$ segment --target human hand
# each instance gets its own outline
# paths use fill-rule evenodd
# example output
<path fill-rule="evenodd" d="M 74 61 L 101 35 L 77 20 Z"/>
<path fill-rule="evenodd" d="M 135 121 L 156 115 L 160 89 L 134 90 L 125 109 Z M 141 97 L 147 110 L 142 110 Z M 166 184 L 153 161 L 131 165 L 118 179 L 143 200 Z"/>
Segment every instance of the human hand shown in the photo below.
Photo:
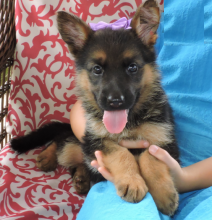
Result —
<path fill-rule="evenodd" d="M 155 145 L 151 145 L 148 150 L 150 154 L 154 156 L 158 159 L 165 163 L 169 167 L 170 171 L 175 183 L 175 185 L 179 192 L 184 191 L 183 189 L 183 185 L 185 173 L 178 163 L 175 159 L 171 157 L 169 153 L 163 149 Z M 101 173 L 104 178 L 112 182 L 114 181 L 113 177 L 109 171 L 105 168 L 102 157 L 102 152 L 100 151 L 96 151 L 95 154 L 97 160 L 92 160 L 91 165 L 97 169 Z M 147 148 L 150 144 L 146 141 L 124 141 L 120 142 L 120 146 L 121 145 L 128 148 Z"/>
<path fill-rule="evenodd" d="M 105 168 L 102 158 L 102 153 L 101 151 L 97 151 L 96 150 L 95 155 L 97 159 L 98 160 L 93 160 L 91 163 L 91 165 L 97 169 L 102 175 L 104 178 L 112 182 L 113 182 L 113 177 L 109 171 Z M 119 142 L 119 146 L 120 145 L 129 149 L 142 148 L 148 148 L 149 146 L 149 142 L 144 140 L 134 141 L 123 140 Z"/>
<path fill-rule="evenodd" d="M 115 181 L 114 180 L 112 174 L 105 168 L 102 158 L 102 152 L 100 151 L 95 151 L 95 155 L 97 159 L 98 160 L 94 160 L 91 162 L 91 166 L 92 166 L 98 170 L 102 175 L 104 178 L 111 182 Z"/>

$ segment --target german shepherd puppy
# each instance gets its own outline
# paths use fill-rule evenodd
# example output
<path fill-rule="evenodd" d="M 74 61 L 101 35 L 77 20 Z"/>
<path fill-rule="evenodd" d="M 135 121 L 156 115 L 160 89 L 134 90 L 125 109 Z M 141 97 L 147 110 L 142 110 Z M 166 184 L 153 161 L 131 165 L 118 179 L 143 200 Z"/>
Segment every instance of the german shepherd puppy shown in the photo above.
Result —
<path fill-rule="evenodd" d="M 90 164 L 95 158 L 94 152 L 98 150 L 102 151 L 104 164 L 114 177 L 114 182 L 118 195 L 126 201 L 136 203 L 141 201 L 149 190 L 159 210 L 164 214 L 173 215 L 178 205 L 178 194 L 168 168 L 165 164 L 149 154 L 148 150 L 143 149 L 129 150 L 117 144 L 121 140 L 147 140 L 151 144 L 157 145 L 168 151 L 179 162 L 179 154 L 174 132 L 174 125 L 171 108 L 160 82 L 160 76 L 156 62 L 156 55 L 153 47 L 157 37 L 156 33 L 160 18 L 159 8 L 154 0 L 149 0 L 138 8 L 131 22 L 131 29 L 123 29 L 113 30 L 109 28 L 99 30 L 94 32 L 89 26 L 76 16 L 62 11 L 57 13 L 57 19 L 59 31 L 63 39 L 67 44 L 71 54 L 75 57 L 76 71 L 76 83 L 78 99 L 82 101 L 83 108 L 85 109 L 87 121 L 85 135 L 82 144 L 77 140 L 72 131 L 69 124 L 54 122 L 44 126 L 37 130 L 23 137 L 16 138 L 11 141 L 11 148 L 20 153 L 24 152 L 52 141 L 48 147 L 37 157 L 37 166 L 44 171 L 54 170 L 58 164 L 73 170 L 75 186 L 78 193 L 87 193 L 89 189 L 89 181 L 99 182 L 104 179 Z"/>

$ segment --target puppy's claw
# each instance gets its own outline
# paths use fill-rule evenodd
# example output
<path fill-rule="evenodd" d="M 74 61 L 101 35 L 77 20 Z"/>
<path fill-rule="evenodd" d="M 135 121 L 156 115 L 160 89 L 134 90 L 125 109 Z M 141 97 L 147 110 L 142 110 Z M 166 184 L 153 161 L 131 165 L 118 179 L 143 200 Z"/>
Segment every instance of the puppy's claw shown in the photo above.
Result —
<path fill-rule="evenodd" d="M 116 182 L 115 183 L 117 190 L 117 194 L 124 200 L 128 202 L 135 203 L 137 203 L 141 201 L 145 196 L 148 191 L 148 189 L 143 179 L 138 175 L 136 175 L 136 177 L 127 176 L 119 178 L 120 179 Z"/>

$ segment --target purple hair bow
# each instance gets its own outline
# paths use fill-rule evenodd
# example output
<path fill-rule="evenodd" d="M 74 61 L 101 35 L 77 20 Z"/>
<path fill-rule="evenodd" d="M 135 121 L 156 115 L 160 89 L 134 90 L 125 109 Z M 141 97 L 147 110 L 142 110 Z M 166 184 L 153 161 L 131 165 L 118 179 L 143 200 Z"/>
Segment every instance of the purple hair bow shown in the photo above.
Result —
<path fill-rule="evenodd" d="M 132 19 L 127 20 L 127 18 L 123 17 L 113 23 L 106 23 L 102 21 L 101 21 L 97 23 L 89 23 L 90 26 L 93 31 L 95 31 L 106 28 L 111 28 L 113 30 L 121 29 L 122 28 L 127 29 L 131 29 L 131 28 L 130 24 Z"/>

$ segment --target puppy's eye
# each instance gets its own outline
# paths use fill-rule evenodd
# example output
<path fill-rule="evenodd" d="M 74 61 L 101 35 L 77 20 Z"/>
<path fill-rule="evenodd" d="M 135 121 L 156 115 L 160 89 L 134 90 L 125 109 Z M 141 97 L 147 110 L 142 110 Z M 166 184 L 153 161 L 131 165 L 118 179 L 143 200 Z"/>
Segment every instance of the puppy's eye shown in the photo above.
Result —
<path fill-rule="evenodd" d="M 138 66 L 134 63 L 132 64 L 130 64 L 127 69 L 128 71 L 128 72 L 133 74 L 137 73 L 138 69 Z"/>
<path fill-rule="evenodd" d="M 92 72 L 96 75 L 101 75 L 103 72 L 103 68 L 101 66 L 97 65 L 95 65 L 92 70 Z"/>

